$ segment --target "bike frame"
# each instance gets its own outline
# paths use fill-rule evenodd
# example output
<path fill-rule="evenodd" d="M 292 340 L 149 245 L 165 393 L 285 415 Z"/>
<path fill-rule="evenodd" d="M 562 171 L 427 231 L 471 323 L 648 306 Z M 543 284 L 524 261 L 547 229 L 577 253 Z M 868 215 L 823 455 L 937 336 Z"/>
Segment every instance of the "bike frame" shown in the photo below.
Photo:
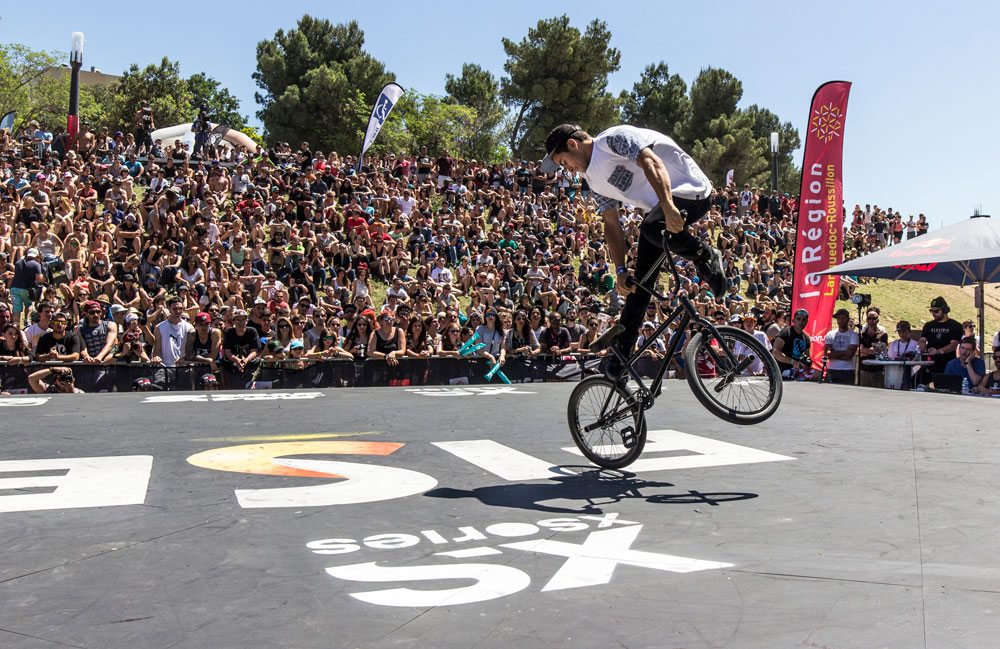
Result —
<path fill-rule="evenodd" d="M 680 290 L 681 282 L 672 254 L 665 244 L 664 249 L 657 261 L 640 280 L 632 282 L 636 289 L 644 291 L 654 298 L 661 301 L 674 297 L 680 302 L 646 341 L 626 359 L 621 352 L 612 346 L 611 350 L 623 363 L 623 376 L 626 372 L 639 386 L 640 391 L 648 402 L 645 407 L 650 407 L 656 395 L 660 393 L 663 379 L 668 369 L 670 361 L 678 351 L 682 335 L 692 323 L 709 330 L 715 339 L 722 340 L 721 335 L 712 323 L 698 312 L 686 293 Z M 676 332 L 668 342 L 667 350 L 653 379 L 647 387 L 633 365 L 676 320 Z M 661 271 L 664 261 L 667 261 L 674 283 L 674 290 L 667 295 L 662 295 L 650 286 L 651 280 Z"/>

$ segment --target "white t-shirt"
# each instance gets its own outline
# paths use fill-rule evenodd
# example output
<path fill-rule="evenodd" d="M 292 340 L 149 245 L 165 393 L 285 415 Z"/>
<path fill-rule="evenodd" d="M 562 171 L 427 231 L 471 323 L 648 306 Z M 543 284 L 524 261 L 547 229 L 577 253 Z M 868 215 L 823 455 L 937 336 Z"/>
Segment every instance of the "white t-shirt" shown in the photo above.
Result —
<path fill-rule="evenodd" d="M 416 199 L 412 196 L 408 198 L 400 196 L 394 199 L 404 215 L 410 215 L 417 203 Z"/>
<path fill-rule="evenodd" d="M 186 344 L 187 337 L 195 331 L 193 325 L 183 319 L 175 325 L 164 319 L 157 327 L 160 334 L 161 350 L 153 350 L 161 357 L 164 367 L 174 367 L 179 359 L 183 358 Z"/>
<path fill-rule="evenodd" d="M 682 198 L 694 200 L 707 198 L 712 192 L 711 182 L 688 154 L 683 151 L 672 139 L 655 131 L 624 125 L 611 128 L 595 136 L 592 157 L 585 174 L 592 191 L 596 193 L 597 211 L 601 212 L 611 207 L 618 201 L 650 211 L 660 202 L 637 161 L 640 152 L 650 146 L 653 152 L 664 164 L 670 176 L 672 194 Z"/>
<path fill-rule="evenodd" d="M 828 333 L 825 338 L 825 344 L 830 346 L 832 351 L 841 352 L 847 351 L 851 345 L 860 345 L 860 339 L 858 335 L 854 330 L 840 331 L 838 327 Z M 854 360 L 831 359 L 828 364 L 828 370 L 854 370 Z"/>
<path fill-rule="evenodd" d="M 762 374 L 764 367 L 764 363 L 755 350 L 741 342 L 738 341 L 733 344 L 733 351 L 737 358 L 754 354 L 755 358 L 743 373 L 757 375 Z M 763 345 L 766 350 L 770 351 L 772 346 L 765 332 L 756 329 L 751 335 Z"/>
<path fill-rule="evenodd" d="M 33 323 L 23 331 L 25 341 L 30 350 L 34 353 L 39 339 L 43 335 L 52 329 L 44 329 L 37 323 Z"/>

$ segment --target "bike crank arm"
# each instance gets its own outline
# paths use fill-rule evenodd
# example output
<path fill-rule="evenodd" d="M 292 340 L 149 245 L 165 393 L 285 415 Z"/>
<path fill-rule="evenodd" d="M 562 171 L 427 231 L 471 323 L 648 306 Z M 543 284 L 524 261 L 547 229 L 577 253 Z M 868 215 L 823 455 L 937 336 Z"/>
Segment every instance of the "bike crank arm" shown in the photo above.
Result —
<path fill-rule="evenodd" d="M 737 377 L 755 360 L 755 356 L 749 355 L 737 364 L 737 366 L 721 381 L 714 386 L 714 392 L 719 393 L 724 389 L 734 382 Z"/>

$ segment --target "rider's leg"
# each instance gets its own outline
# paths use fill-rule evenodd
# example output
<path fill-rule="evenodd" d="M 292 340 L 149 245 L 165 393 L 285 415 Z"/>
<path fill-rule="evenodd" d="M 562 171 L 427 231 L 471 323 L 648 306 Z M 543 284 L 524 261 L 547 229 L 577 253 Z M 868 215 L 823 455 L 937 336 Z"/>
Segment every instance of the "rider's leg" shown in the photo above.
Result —
<path fill-rule="evenodd" d="M 706 242 L 694 236 L 686 228 L 677 233 L 671 233 L 666 237 L 666 242 L 672 252 L 696 263 L 701 281 L 707 281 L 714 295 L 719 296 L 724 294 L 726 289 L 726 280 L 722 266 L 721 253 Z M 686 227 L 695 224 L 706 214 L 710 206 L 710 199 L 693 200 L 675 197 L 673 201 L 679 210 L 687 212 Z M 645 219 L 642 229 L 644 236 L 657 237 L 657 229 L 652 225 L 647 229 L 647 224 Z M 663 233 L 662 214 L 660 215 L 659 233 Z M 655 209 L 647 218 L 653 216 Z"/>
<path fill-rule="evenodd" d="M 626 358 L 630 355 L 638 336 L 639 330 L 644 318 L 646 308 L 651 299 L 650 293 L 637 288 L 627 297 L 618 322 L 626 330 L 617 338 L 616 347 Z M 637 256 L 634 276 L 637 283 L 658 260 L 662 252 L 662 239 L 657 243 L 653 238 L 642 235 L 639 239 Z M 649 288 L 654 287 L 659 274 L 658 272 L 652 275 L 645 285 Z M 662 211 L 657 207 L 646 218 L 659 214 L 659 218 L 662 224 L 663 218 Z M 639 230 L 645 230 L 647 226 L 645 220 Z M 616 363 L 612 363 L 612 370 Z"/>

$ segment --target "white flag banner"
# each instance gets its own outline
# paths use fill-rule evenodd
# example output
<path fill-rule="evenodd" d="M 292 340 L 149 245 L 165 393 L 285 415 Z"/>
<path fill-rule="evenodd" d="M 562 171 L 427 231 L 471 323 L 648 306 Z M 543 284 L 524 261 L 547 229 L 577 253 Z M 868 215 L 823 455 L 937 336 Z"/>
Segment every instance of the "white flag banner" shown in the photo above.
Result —
<path fill-rule="evenodd" d="M 403 88 L 395 83 L 390 83 L 384 86 L 373 106 L 362 147 L 357 166 L 360 172 L 363 156 L 374 142 L 390 113 L 404 92 Z"/>
<path fill-rule="evenodd" d="M 730 169 L 727 173 L 726 179 L 726 183 L 727 187 L 734 186 L 734 169 Z"/>
<path fill-rule="evenodd" d="M 0 119 L 0 129 L 6 129 L 13 130 L 14 122 L 16 118 L 16 111 L 10 111 L 2 116 Z"/>

